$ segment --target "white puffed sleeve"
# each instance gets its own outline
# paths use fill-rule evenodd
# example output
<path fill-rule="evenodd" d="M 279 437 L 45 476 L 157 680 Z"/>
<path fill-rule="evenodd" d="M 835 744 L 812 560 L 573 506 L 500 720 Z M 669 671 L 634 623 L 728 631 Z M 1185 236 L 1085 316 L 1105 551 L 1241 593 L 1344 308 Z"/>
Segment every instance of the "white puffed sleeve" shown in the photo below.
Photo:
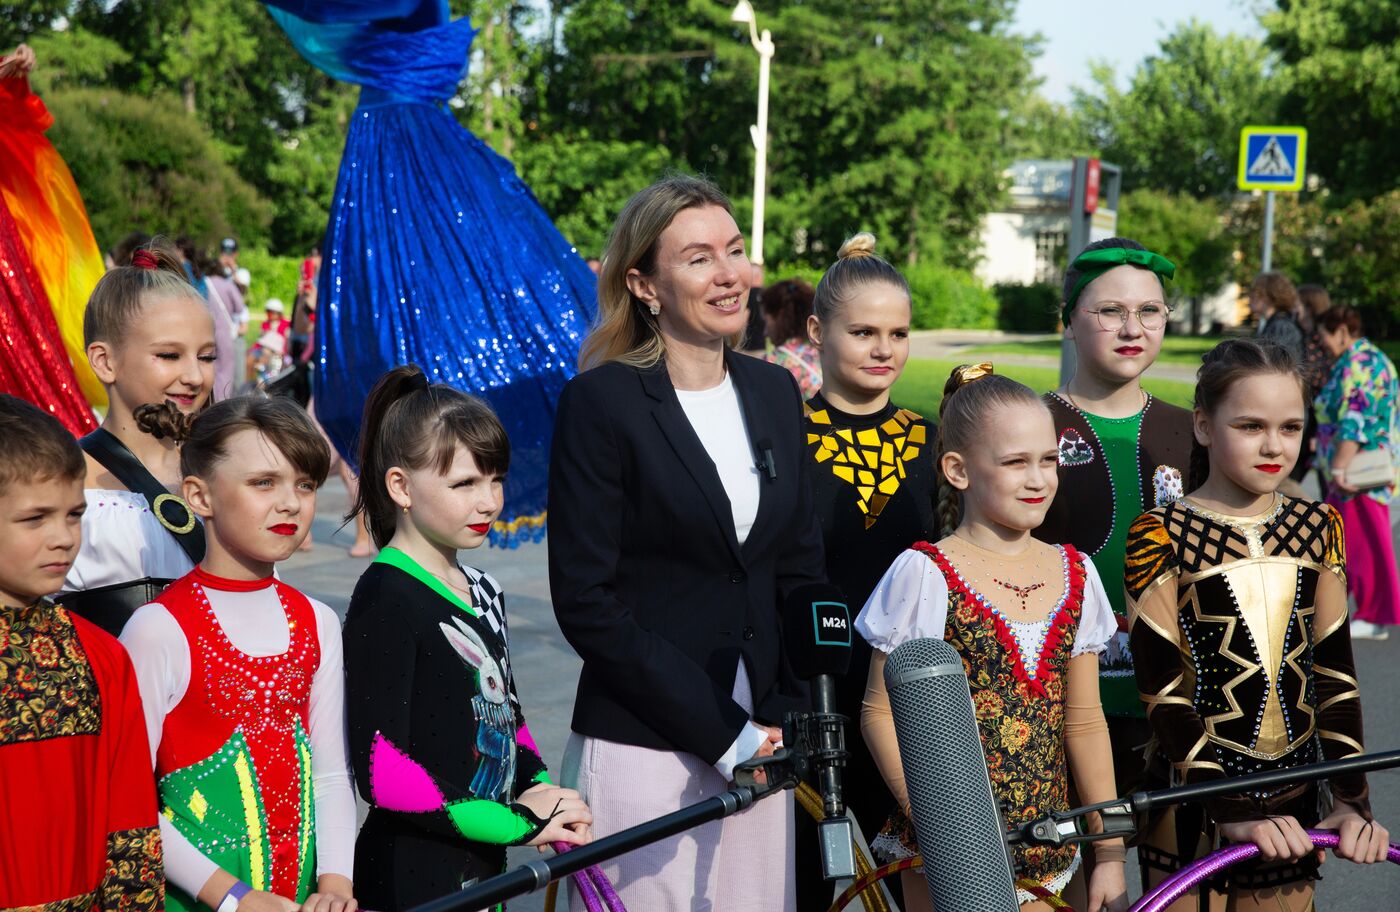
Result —
<path fill-rule="evenodd" d="M 901 644 L 913 639 L 926 638 L 944 639 L 949 592 L 945 579 L 935 563 L 924 553 L 908 548 L 895 560 L 880 581 L 855 621 L 856 630 L 876 649 L 888 654 Z"/>
<path fill-rule="evenodd" d="M 1092 560 L 1084 555 L 1083 564 L 1086 576 L 1080 622 L 1070 657 L 1088 653 L 1102 654 L 1108 647 L 1108 643 L 1119 635 L 1119 628 L 1105 589 Z"/>

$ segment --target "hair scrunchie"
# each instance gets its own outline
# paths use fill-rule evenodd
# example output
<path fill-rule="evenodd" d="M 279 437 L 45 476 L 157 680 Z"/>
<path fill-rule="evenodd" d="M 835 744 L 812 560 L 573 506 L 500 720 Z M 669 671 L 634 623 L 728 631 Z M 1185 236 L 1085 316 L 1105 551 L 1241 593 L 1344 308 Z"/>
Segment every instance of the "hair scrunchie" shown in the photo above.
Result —
<path fill-rule="evenodd" d="M 1176 265 L 1162 256 L 1151 251 L 1117 247 L 1109 247 L 1083 252 L 1071 262 L 1070 268 L 1080 270 L 1081 274 L 1062 306 L 1062 320 L 1066 325 L 1081 293 L 1088 284 L 1106 272 L 1121 265 L 1132 265 L 1149 270 L 1165 281 L 1174 277 Z"/>
<path fill-rule="evenodd" d="M 145 270 L 154 271 L 160 268 L 157 258 L 148 249 L 139 249 L 132 254 L 131 263 L 133 267 Z"/>
<path fill-rule="evenodd" d="M 987 376 L 994 374 L 994 367 L 992 362 L 982 362 L 977 364 L 963 365 L 956 369 L 957 388 L 961 388 L 972 382 Z"/>

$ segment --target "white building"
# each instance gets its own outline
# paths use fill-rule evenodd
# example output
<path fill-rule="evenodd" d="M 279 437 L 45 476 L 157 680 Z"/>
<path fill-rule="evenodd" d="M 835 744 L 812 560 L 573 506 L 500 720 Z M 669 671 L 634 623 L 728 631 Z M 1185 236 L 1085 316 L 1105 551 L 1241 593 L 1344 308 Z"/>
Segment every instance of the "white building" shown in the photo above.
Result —
<path fill-rule="evenodd" d="M 984 284 L 1061 284 L 1066 260 L 1069 226 L 1070 183 L 1073 165 L 1071 160 L 1024 159 L 1015 161 L 1004 173 L 1009 182 L 1010 205 L 1003 211 L 988 213 L 982 220 L 979 261 L 974 272 Z M 1240 305 L 1241 288 L 1231 282 L 1202 301 L 1201 329 L 1210 330 L 1212 326 L 1233 327 L 1248 315 Z M 1174 331 L 1189 332 L 1190 316 L 1189 306 L 1179 306 L 1173 313 Z"/>

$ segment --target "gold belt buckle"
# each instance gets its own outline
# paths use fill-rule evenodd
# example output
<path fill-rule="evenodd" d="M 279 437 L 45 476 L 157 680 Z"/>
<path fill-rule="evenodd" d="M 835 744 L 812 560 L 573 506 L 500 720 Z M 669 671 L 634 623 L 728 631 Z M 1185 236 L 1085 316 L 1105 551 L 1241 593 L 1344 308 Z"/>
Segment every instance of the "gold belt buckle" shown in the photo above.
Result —
<path fill-rule="evenodd" d="M 158 522 L 169 531 L 178 535 L 187 534 L 193 530 L 197 522 L 194 512 L 181 497 L 167 493 L 157 497 L 152 504 L 152 509 Z M 168 503 L 175 503 L 185 511 L 186 521 L 178 527 L 164 517 L 162 510 L 163 506 Z"/>

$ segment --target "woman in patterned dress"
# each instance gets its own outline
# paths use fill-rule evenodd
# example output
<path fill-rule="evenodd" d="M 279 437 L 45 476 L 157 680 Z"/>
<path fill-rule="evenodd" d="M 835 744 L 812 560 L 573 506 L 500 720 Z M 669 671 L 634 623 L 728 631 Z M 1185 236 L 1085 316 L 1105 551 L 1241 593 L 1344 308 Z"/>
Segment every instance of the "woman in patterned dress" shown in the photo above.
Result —
<path fill-rule="evenodd" d="M 1098 656 L 1117 629 L 1112 610 L 1092 562 L 1070 545 L 1049 545 L 1031 537 L 1056 493 L 1057 445 L 1049 410 L 1030 388 L 991 373 L 991 364 L 956 369 L 948 383 L 940 412 L 939 467 L 947 483 L 940 507 L 946 536 L 936 544 L 920 542 L 897 558 L 858 617 L 856 627 L 874 648 L 861 730 L 901 807 L 872 846 L 885 856 L 907 857 L 917 852 L 892 716 L 882 677 L 887 654 L 905 641 L 925 637 L 944 638 L 963 656 L 993 788 L 1012 825 L 1069 807 L 1069 778 L 1072 773 L 1082 800 L 1093 803 L 1114 798 L 1112 760 L 1098 686 Z M 1065 897 L 1076 909 L 1126 910 L 1122 840 L 1095 842 L 1096 863 L 1086 885 L 1078 847 L 1018 846 L 1013 853 L 1019 877 Z M 904 893 L 908 910 L 930 908 L 923 877 L 904 872 Z M 1023 909 L 1048 909 L 1030 891 L 1018 890 Z"/>
<path fill-rule="evenodd" d="M 1358 607 L 1350 627 L 1352 638 L 1385 639 L 1389 627 L 1400 623 L 1400 583 L 1390 528 L 1389 505 L 1400 490 L 1400 388 L 1394 363 L 1365 336 L 1359 314 L 1349 306 L 1326 311 L 1318 320 L 1319 336 L 1336 362 L 1315 402 L 1318 427 L 1314 460 L 1326 484 L 1327 500 L 1343 519 L 1348 555 L 1348 585 Z M 1349 466 L 1361 453 L 1383 450 L 1390 455 L 1391 470 L 1388 482 L 1360 490 L 1346 478 Z"/>

